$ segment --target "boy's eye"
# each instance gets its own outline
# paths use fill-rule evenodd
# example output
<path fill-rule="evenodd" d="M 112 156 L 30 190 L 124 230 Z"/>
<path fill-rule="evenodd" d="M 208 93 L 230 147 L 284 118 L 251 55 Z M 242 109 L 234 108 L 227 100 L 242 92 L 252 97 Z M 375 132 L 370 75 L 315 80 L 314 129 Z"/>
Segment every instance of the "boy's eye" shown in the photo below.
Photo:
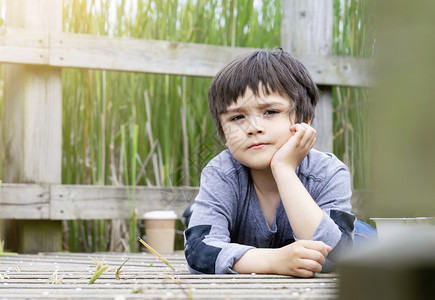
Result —
<path fill-rule="evenodd" d="M 236 121 L 244 118 L 244 116 L 242 115 L 237 115 L 232 117 L 231 116 L 230 121 Z"/>
<path fill-rule="evenodd" d="M 264 114 L 267 115 L 271 115 L 280 113 L 276 110 L 273 110 L 269 109 L 271 110 L 266 110 Z"/>

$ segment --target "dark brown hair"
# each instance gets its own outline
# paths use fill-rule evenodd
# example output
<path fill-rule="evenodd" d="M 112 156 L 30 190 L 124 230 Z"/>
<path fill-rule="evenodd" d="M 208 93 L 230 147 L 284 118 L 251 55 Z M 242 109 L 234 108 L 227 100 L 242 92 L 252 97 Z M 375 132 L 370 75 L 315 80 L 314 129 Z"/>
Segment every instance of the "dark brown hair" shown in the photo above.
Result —
<path fill-rule="evenodd" d="M 294 109 L 296 117 L 296 122 L 307 122 L 314 118 L 314 110 L 319 98 L 319 92 L 317 87 L 304 65 L 298 60 L 287 52 L 278 48 L 271 51 L 265 50 L 254 51 L 236 58 L 219 71 L 212 81 L 208 92 L 209 110 L 217 130 L 219 136 L 224 140 L 224 133 L 220 121 L 220 115 L 227 111 L 228 106 L 236 102 L 239 97 L 243 96 L 248 86 L 252 90 L 255 96 L 259 96 L 260 90 L 260 85 L 265 95 L 276 93 L 292 101 L 291 105 Z"/>

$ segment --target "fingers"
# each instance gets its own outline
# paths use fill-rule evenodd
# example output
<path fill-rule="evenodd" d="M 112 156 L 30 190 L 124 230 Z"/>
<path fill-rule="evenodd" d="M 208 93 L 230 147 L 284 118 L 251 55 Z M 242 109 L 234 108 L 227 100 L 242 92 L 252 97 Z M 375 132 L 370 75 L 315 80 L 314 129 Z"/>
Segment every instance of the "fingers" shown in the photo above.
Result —
<path fill-rule="evenodd" d="M 301 259 L 310 261 L 314 263 L 317 268 L 319 264 L 321 270 L 321 266 L 325 263 L 327 255 L 328 255 L 330 247 L 325 244 L 321 242 L 315 242 L 313 243 L 309 243 L 308 245 L 304 245 L 304 251 L 301 251 L 300 256 Z M 311 241 L 306 241 L 309 242 Z M 314 271 L 316 270 L 311 270 Z"/>
<path fill-rule="evenodd" d="M 304 251 L 301 251 L 300 256 L 301 259 L 299 264 L 299 268 L 304 270 L 307 272 L 301 272 L 310 277 L 314 276 L 314 274 L 310 276 L 310 272 L 316 273 L 321 271 L 322 267 L 326 260 L 327 256 L 332 249 L 331 247 L 320 241 L 301 241 L 302 246 L 304 247 Z"/>
<path fill-rule="evenodd" d="M 308 278 L 314 277 L 315 273 L 315 272 L 304 269 L 298 269 L 294 272 L 293 276 L 297 277 Z"/>
<path fill-rule="evenodd" d="M 300 135 L 302 140 L 305 141 L 309 140 L 316 137 L 316 130 L 312 127 L 309 125 L 305 123 L 300 123 L 292 125 L 293 130 L 295 131 L 297 135 Z"/>
<path fill-rule="evenodd" d="M 322 266 L 325 264 L 327 255 L 331 251 L 331 247 L 320 241 L 300 240 L 278 249 L 279 253 L 276 257 L 278 258 L 275 273 L 289 275 L 300 277 L 313 277 L 315 273 L 322 271 Z"/>
<path fill-rule="evenodd" d="M 312 127 L 305 123 L 298 123 L 290 126 L 291 136 L 286 143 L 284 143 L 281 147 L 275 154 L 271 162 L 271 167 L 282 166 L 284 165 L 292 168 L 296 169 L 307 155 L 314 145 L 316 138 L 316 131 Z"/>
<path fill-rule="evenodd" d="M 304 248 L 316 251 L 320 253 L 326 258 L 330 251 L 332 251 L 332 249 L 328 244 L 327 246 L 324 242 L 318 241 L 302 240 L 300 241 Z"/>
<path fill-rule="evenodd" d="M 297 145 L 305 150 L 309 150 L 314 146 L 316 139 L 316 130 L 309 125 L 305 123 L 298 123 L 291 126 L 290 129 L 294 134 L 293 138 L 297 139 L 296 143 Z"/>
<path fill-rule="evenodd" d="M 322 271 L 322 265 L 324 264 L 321 264 L 313 260 L 308 259 L 304 259 L 300 261 L 299 269 L 301 269 L 306 270 L 310 272 L 317 273 Z"/>
<path fill-rule="evenodd" d="M 310 260 L 316 262 L 321 265 L 322 265 L 325 263 L 326 257 L 322 252 L 314 250 L 308 249 L 307 249 L 301 254 L 301 258 L 303 259 Z"/>

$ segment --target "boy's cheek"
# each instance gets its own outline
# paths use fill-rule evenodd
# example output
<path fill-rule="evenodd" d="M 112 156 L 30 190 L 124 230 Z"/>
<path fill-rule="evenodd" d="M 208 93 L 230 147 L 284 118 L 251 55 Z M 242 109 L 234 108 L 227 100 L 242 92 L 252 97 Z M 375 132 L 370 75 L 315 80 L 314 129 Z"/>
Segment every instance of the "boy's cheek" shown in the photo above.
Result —
<path fill-rule="evenodd" d="M 234 136 L 229 139 L 227 139 L 226 146 L 230 151 L 234 151 L 241 148 L 241 147 L 246 141 L 246 139 L 241 137 L 235 136 Z"/>
<path fill-rule="evenodd" d="M 228 125 L 227 126 L 223 128 L 224 133 L 226 142 L 227 144 L 232 142 L 233 140 L 237 139 L 239 135 L 238 132 L 241 129 L 235 128 L 233 127 L 235 126 Z"/>

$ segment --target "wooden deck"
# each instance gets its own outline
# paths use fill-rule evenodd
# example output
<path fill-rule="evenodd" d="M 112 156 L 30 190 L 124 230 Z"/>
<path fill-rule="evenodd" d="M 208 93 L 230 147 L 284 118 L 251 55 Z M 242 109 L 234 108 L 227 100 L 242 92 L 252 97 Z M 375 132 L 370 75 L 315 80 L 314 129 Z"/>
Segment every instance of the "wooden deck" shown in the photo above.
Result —
<path fill-rule="evenodd" d="M 252 274 L 248 275 L 192 275 L 188 272 L 183 252 L 181 252 L 165 256 L 176 271 L 173 271 L 152 254 L 146 253 L 129 254 L 125 253 L 45 253 L 30 255 L 0 256 L 0 299 L 157 299 L 260 299 L 264 298 L 271 299 L 333 299 L 338 297 L 338 274 L 318 274 L 315 278 L 305 279 L 282 276 Z M 96 258 L 103 264 L 109 267 L 93 284 L 88 284 L 97 267 Z M 116 271 L 125 262 L 119 273 L 119 279 L 116 278 Z"/>

